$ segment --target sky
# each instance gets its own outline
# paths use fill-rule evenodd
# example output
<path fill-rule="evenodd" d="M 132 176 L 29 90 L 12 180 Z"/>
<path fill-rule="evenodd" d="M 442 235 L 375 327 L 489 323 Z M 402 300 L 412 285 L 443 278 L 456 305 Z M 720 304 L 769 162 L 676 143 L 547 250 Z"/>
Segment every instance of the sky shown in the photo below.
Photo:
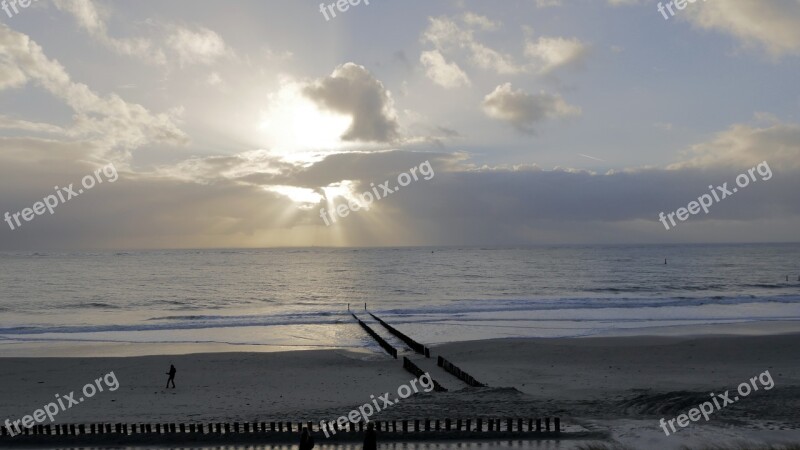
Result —
<path fill-rule="evenodd" d="M 370 246 L 797 242 L 800 225 L 800 89 L 800 0 L 711 0 L 688 2 L 633 0 L 480 0 L 310 2 L 305 0 L 168 0 L 156 2 L 97 0 L 36 0 L 28 4 L 0 2 L 0 232 L 0 250 Z"/>

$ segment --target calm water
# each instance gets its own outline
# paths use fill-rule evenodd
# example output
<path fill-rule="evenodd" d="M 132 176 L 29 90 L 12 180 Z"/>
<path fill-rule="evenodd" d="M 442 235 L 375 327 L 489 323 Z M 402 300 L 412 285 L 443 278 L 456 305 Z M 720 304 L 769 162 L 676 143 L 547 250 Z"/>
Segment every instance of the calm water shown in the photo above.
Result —
<path fill-rule="evenodd" d="M 301 249 L 54 253 L 0 253 L 0 355 L 37 345 L 50 347 L 57 343 L 191 343 L 253 345 L 265 351 L 289 348 L 341 347 L 356 348 L 372 345 L 347 314 L 347 304 L 362 311 L 364 303 L 423 342 L 436 343 L 458 340 L 515 336 L 574 336 L 595 334 L 615 329 L 688 324 L 800 318 L 800 244 L 773 245 L 591 246 L 512 248 Z"/>

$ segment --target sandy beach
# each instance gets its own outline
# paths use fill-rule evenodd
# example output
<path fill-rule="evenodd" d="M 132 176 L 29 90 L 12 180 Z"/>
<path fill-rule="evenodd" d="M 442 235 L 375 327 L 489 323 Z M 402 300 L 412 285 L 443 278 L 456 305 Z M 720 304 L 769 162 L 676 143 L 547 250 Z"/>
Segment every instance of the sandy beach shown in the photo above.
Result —
<path fill-rule="evenodd" d="M 454 343 L 434 347 L 434 358 L 441 354 L 489 386 L 485 388 L 470 388 L 436 367 L 435 359 L 414 358 L 420 366 L 449 389 L 449 393 L 421 392 L 375 415 L 374 419 L 471 418 L 478 412 L 484 417 L 562 417 L 565 425 L 610 432 L 612 441 L 637 447 L 645 443 L 664 449 L 705 442 L 720 443 L 720 436 L 729 437 L 731 442 L 750 439 L 760 442 L 800 442 L 800 425 L 797 420 L 800 403 L 800 334 L 758 335 L 715 335 L 713 327 L 693 336 L 623 336 L 559 339 L 508 339 Z M 386 392 L 393 392 L 413 378 L 398 361 L 380 354 L 336 350 L 265 353 L 234 352 L 126 357 L 60 358 L 4 358 L 0 384 L 0 419 L 21 417 L 50 402 L 54 395 L 80 391 L 83 385 L 113 370 L 120 385 L 116 392 L 101 392 L 57 416 L 56 423 L 137 422 L 264 421 L 332 420 Z M 659 418 L 672 418 L 705 401 L 709 393 L 735 389 L 738 384 L 768 370 L 774 379 L 774 389 L 759 391 L 713 415 L 709 423 L 694 423 L 668 437 L 659 428 Z M 164 389 L 169 364 L 177 366 L 177 389 Z M 792 329 L 792 324 L 782 324 L 775 329 Z"/>

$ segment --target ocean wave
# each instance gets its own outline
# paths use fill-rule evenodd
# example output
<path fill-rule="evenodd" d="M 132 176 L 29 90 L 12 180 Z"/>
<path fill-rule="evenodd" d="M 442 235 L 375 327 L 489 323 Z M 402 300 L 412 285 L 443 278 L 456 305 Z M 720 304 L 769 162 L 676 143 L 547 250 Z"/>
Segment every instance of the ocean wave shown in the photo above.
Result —
<path fill-rule="evenodd" d="M 538 299 L 490 300 L 466 300 L 454 303 L 432 306 L 372 310 L 377 314 L 391 317 L 390 321 L 398 323 L 464 321 L 493 321 L 588 320 L 610 320 L 601 315 L 596 319 L 590 311 L 609 309 L 637 310 L 653 308 L 692 308 L 709 306 L 758 305 L 775 304 L 800 305 L 800 295 L 755 298 L 751 296 L 727 297 L 663 298 L 659 299 L 645 298 L 574 298 L 542 300 Z M 226 328 L 283 326 L 290 325 L 333 325 L 353 321 L 347 310 L 328 310 L 264 315 L 220 315 L 198 314 L 168 315 L 151 317 L 143 323 L 129 324 L 67 325 L 44 325 L 0 328 L 0 335 L 30 335 L 48 333 L 64 334 L 110 332 L 129 332 Z M 794 318 L 791 314 L 773 318 L 774 311 L 764 312 L 763 316 L 739 319 L 763 320 L 796 319 L 800 316 L 800 306 Z M 569 311 L 566 319 L 551 319 L 536 316 L 536 311 Z M 689 309 L 673 320 L 693 320 L 692 311 Z M 508 313 L 525 313 L 534 313 L 530 316 L 509 317 Z M 499 316 L 488 317 L 483 313 L 495 313 Z M 625 321 L 622 316 L 614 321 Z M 732 317 L 718 317 L 727 320 Z M 640 317 L 637 321 L 647 320 Z M 702 320 L 710 319 L 704 316 Z"/>

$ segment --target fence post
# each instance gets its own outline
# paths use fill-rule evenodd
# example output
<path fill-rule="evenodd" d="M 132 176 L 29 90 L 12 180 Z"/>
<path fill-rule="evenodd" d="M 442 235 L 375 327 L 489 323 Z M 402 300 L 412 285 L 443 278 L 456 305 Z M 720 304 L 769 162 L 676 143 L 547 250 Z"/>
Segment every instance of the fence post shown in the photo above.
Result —
<path fill-rule="evenodd" d="M 550 430 L 550 418 L 548 417 L 546 418 L 545 419 L 545 429 L 548 433 Z"/>
<path fill-rule="evenodd" d="M 560 432 L 560 418 L 556 417 L 555 419 L 554 417 L 554 430 L 556 434 L 559 434 Z"/>

